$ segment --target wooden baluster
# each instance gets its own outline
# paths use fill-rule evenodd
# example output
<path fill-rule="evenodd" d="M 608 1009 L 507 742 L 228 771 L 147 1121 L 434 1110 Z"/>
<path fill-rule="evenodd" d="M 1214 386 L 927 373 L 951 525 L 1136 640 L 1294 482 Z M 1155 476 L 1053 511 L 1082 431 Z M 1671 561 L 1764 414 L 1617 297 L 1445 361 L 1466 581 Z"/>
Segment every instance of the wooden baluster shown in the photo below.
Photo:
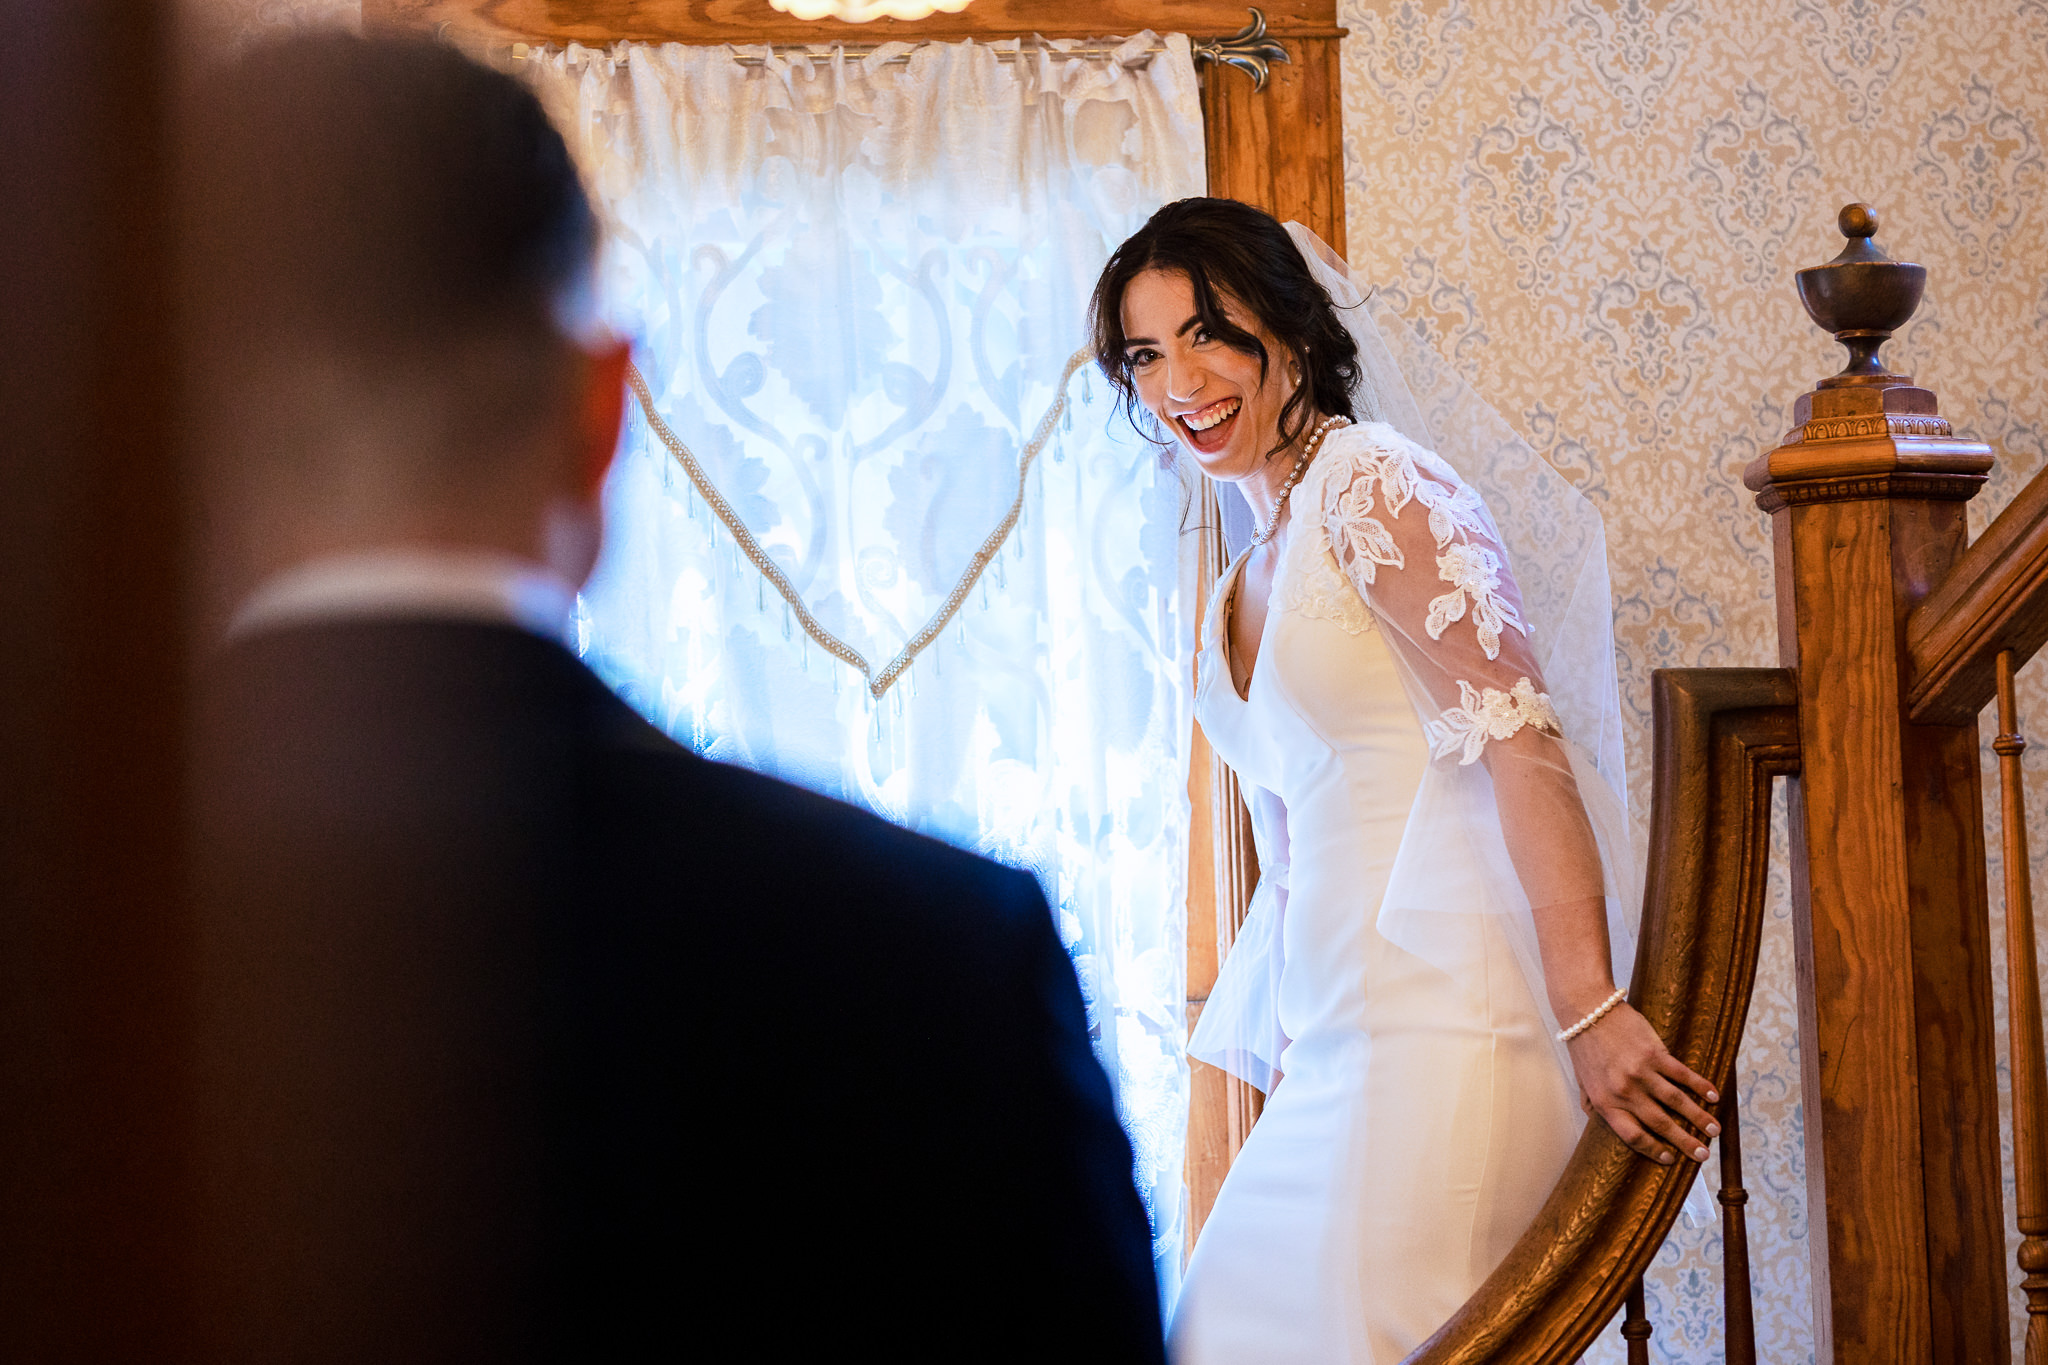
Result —
<path fill-rule="evenodd" d="M 1739 1116 L 1735 1084 L 1726 1086 L 1717 1116 L 1721 1126 L 1720 1147 L 1721 1190 L 1718 1197 L 1723 1211 L 1725 1358 L 1728 1365 L 1755 1365 L 1756 1357 L 1750 1270 L 1745 1209 L 1748 1197 L 1742 1178 Z"/>
<path fill-rule="evenodd" d="M 2025 1347 L 2025 1365 L 2048 1365 L 2048 1127 L 2048 1068 L 2044 1068 L 2043 1026 L 2035 947 L 2021 757 L 2027 744 L 2018 732 L 2014 691 L 2014 653 L 2008 648 L 1997 656 L 1997 699 L 2000 731 L 1992 745 L 2000 760 L 2006 935 L 2010 1016 L 2009 1041 L 2012 1085 L 2017 1226 L 2023 1238 L 2018 1254 L 2029 1316 Z"/>
<path fill-rule="evenodd" d="M 1643 1281 L 1640 1276 L 1626 1294 L 1622 1335 L 1626 1342 L 1627 1365 L 1649 1365 L 1648 1343 L 1654 1329 L 1647 1319 Z"/>

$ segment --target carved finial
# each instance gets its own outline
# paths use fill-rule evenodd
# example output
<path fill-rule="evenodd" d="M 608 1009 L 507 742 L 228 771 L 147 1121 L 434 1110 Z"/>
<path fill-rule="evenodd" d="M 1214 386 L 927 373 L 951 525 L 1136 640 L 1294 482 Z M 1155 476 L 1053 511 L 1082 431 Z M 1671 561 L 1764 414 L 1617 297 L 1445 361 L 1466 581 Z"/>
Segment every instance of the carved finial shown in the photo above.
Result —
<path fill-rule="evenodd" d="M 1877 356 L 1882 344 L 1911 317 L 1923 293 L 1926 271 L 1921 265 L 1894 261 L 1872 240 L 1878 228 L 1877 214 L 1866 204 L 1853 203 L 1839 211 L 1838 226 L 1848 240 L 1843 251 L 1827 264 L 1795 272 L 1800 298 L 1811 318 L 1849 349 L 1849 362 L 1839 374 L 1820 383 L 1824 387 L 1910 383 L 1909 378 L 1888 373 Z"/>

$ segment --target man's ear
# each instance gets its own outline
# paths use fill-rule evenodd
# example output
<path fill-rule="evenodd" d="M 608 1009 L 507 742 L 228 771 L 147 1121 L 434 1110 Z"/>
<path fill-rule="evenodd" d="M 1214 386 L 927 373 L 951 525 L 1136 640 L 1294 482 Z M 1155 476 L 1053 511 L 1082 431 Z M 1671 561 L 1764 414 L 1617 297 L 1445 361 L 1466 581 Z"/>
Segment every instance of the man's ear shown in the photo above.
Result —
<path fill-rule="evenodd" d="M 585 502 L 597 498 L 613 461 L 619 443 L 625 411 L 627 369 L 631 361 L 631 342 L 621 339 L 583 347 L 582 388 L 577 397 L 577 438 L 576 492 Z"/>

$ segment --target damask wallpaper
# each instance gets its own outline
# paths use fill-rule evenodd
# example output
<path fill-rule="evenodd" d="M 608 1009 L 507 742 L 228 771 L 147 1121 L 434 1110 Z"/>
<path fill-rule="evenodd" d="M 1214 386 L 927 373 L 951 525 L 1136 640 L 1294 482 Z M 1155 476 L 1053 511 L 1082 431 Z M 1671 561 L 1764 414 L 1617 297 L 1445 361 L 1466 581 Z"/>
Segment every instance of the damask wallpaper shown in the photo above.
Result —
<path fill-rule="evenodd" d="M 1971 515 L 1978 530 L 2047 459 L 2048 221 L 2042 140 L 2048 137 L 2048 0 L 1342 0 L 1349 256 L 1607 516 L 1635 812 L 1647 814 L 1649 673 L 1660 666 L 1773 665 L 1777 661 L 1768 525 L 1739 481 L 1743 467 L 1782 437 L 1793 397 L 1841 366 L 1841 351 L 1802 314 L 1790 273 L 1836 254 L 1838 207 L 1862 199 L 1879 210 L 1883 246 L 1929 268 L 1928 298 L 1886 358 L 1936 390 L 1958 429 L 1996 446 L 2002 462 Z M 1760 1355 L 1776 1362 L 1811 1359 L 1809 1273 L 1789 908 L 1782 860 L 1739 1080 Z M 1663 1251 L 1649 1287 L 1653 1357 L 1677 1363 L 1722 1359 L 1719 1228 L 1679 1228 Z M 2048 735 L 2048 691 L 2038 664 L 2022 690 L 2023 713 Z M 2029 796 L 2040 832 L 2048 793 L 2037 766 Z M 1621 1359 L 1612 1333 L 1594 1358 Z"/>

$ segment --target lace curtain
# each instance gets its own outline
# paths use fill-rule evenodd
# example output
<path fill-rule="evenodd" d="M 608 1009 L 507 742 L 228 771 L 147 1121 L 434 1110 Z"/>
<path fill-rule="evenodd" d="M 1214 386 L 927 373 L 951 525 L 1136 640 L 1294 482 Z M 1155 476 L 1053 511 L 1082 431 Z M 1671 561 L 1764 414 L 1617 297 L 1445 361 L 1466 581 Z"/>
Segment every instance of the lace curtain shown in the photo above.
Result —
<path fill-rule="evenodd" d="M 888 45 L 871 54 L 633 45 L 537 55 L 529 73 L 576 154 L 610 228 L 602 306 L 633 336 L 654 405 L 823 626 L 880 669 L 934 616 L 1017 496 L 1020 460 L 1083 335 L 1086 295 L 1108 253 L 1161 203 L 1202 191 L 1204 158 L 1197 88 L 1187 40 L 1141 35 L 1109 57 L 1068 54 L 1065 44 Z M 951 624 L 877 702 L 858 672 L 821 650 L 724 530 L 638 412 L 609 491 L 610 547 L 578 613 L 586 657 L 668 732 L 708 755 L 768 771 L 1037 874 L 1087 993 L 1098 1050 L 1118 1089 L 1167 1291 L 1179 1277 L 1185 1112 L 1183 937 L 1193 549 L 1182 480 L 1114 414 L 1103 379 L 1086 366 L 1064 386 L 1073 405 L 1026 475 L 1022 518 Z"/>

